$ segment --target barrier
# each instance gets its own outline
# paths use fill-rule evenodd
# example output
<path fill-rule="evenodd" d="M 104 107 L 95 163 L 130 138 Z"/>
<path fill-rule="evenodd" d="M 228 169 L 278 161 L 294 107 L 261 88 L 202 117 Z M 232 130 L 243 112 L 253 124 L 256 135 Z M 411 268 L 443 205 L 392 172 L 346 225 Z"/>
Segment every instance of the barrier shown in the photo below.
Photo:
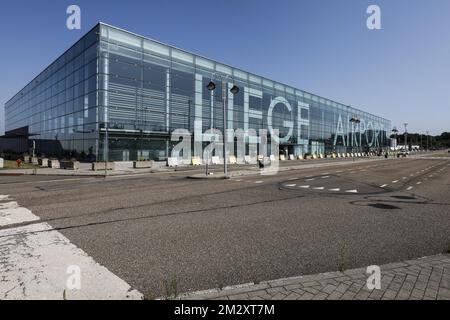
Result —
<path fill-rule="evenodd" d="M 289 156 L 289 160 L 295 160 L 295 155 L 291 154 Z"/>
<path fill-rule="evenodd" d="M 177 167 L 178 165 L 178 158 L 174 157 L 168 157 L 167 160 L 167 166 L 170 167 Z"/>
<path fill-rule="evenodd" d="M 237 159 L 236 156 L 229 156 L 229 164 L 235 164 L 237 163 Z"/>
<path fill-rule="evenodd" d="M 285 161 L 286 159 L 284 154 L 282 154 L 279 156 L 279 160 L 281 161 Z"/>
<path fill-rule="evenodd" d="M 153 161 L 134 161 L 133 163 L 133 167 L 134 169 L 151 168 L 153 164 Z"/>
<path fill-rule="evenodd" d="M 115 170 L 115 166 L 114 162 L 93 162 L 92 165 L 92 171 L 108 170 Z"/>
<path fill-rule="evenodd" d="M 60 162 L 60 167 L 63 169 L 75 170 L 79 170 L 80 166 L 80 162 L 76 161 L 70 161 L 64 160 Z"/>
<path fill-rule="evenodd" d="M 39 161 L 38 162 L 39 166 L 44 167 L 48 167 L 48 159 L 46 158 L 41 158 L 37 160 Z"/>
<path fill-rule="evenodd" d="M 202 161 L 201 161 L 200 157 L 192 157 L 192 162 L 191 162 L 193 166 L 197 166 L 202 165 Z"/>
<path fill-rule="evenodd" d="M 222 162 L 219 156 L 213 156 L 211 159 L 211 163 L 214 165 L 218 165 L 222 163 Z"/>
<path fill-rule="evenodd" d="M 47 165 L 49 168 L 58 169 L 60 168 L 60 164 L 59 160 L 56 160 L 52 159 L 47 161 Z"/>
<path fill-rule="evenodd" d="M 269 159 L 271 160 L 269 161 L 275 161 L 275 156 L 274 155 L 270 155 Z"/>

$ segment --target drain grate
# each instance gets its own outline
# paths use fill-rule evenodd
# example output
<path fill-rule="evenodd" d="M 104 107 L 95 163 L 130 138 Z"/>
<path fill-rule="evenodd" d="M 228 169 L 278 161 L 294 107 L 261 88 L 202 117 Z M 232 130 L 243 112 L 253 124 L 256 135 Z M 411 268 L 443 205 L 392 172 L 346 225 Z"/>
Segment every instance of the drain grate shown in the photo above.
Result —
<path fill-rule="evenodd" d="M 368 206 L 373 207 L 379 209 L 383 209 L 390 210 L 399 209 L 401 208 L 392 205 L 380 203 L 375 203 L 373 204 L 368 204 Z"/>

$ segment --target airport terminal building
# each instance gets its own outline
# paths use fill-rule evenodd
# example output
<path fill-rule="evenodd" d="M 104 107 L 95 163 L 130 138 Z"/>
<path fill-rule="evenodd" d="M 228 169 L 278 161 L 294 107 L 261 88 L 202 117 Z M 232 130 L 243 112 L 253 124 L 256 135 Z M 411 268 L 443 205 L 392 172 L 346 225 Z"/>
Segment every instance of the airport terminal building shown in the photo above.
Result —
<path fill-rule="evenodd" d="M 170 157 L 173 148 L 179 141 L 172 137 L 173 132 L 181 129 L 192 134 L 191 139 L 205 146 L 214 141 L 211 129 L 223 132 L 225 111 L 226 131 L 241 130 L 245 133 L 267 129 L 269 141 L 276 136 L 279 142 L 279 152 L 299 155 L 319 153 L 379 151 L 388 147 L 392 124 L 388 120 L 336 102 L 230 66 L 158 42 L 100 22 L 81 39 L 5 104 L 6 136 L 1 140 L 19 139 L 21 143 L 13 144 L 18 152 L 29 152 L 29 148 L 34 144 L 36 153 L 48 156 L 87 158 L 94 160 L 127 161 L 146 159 L 163 161 Z M 246 142 L 251 143 L 252 137 L 249 133 Z M 233 140 L 231 132 L 228 144 Z"/>

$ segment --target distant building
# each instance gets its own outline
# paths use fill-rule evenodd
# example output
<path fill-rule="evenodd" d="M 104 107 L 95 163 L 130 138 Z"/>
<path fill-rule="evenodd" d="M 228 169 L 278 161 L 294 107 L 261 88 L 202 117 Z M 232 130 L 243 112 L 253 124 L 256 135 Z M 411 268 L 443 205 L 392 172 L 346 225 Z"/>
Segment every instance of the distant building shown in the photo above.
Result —
<path fill-rule="evenodd" d="M 80 40 L 5 104 L 6 130 L 7 146 L 16 148 L 11 141 L 18 141 L 17 151 L 24 152 L 31 146 L 31 140 L 35 140 L 37 153 L 59 156 L 70 155 L 80 157 L 89 155 L 96 160 L 106 159 L 117 161 L 128 161 L 142 158 L 158 160 L 166 160 L 177 141 L 171 141 L 171 135 L 175 129 L 184 129 L 192 133 L 192 140 L 205 146 L 213 139 L 206 131 L 210 129 L 217 129 L 223 132 L 223 113 L 222 82 L 226 85 L 228 94 L 226 107 L 227 129 L 248 131 L 266 129 L 269 133 L 269 140 L 276 137 L 280 144 L 280 152 L 294 154 L 363 151 L 384 149 L 390 147 L 391 122 L 385 119 L 313 94 L 161 43 L 100 22 Z M 206 86 L 212 81 L 217 85 L 216 90 L 209 91 Z M 240 89 L 235 95 L 228 92 L 234 84 Z M 274 129 L 279 129 L 279 135 L 275 136 Z M 358 122 L 351 122 L 351 118 L 357 118 Z"/>

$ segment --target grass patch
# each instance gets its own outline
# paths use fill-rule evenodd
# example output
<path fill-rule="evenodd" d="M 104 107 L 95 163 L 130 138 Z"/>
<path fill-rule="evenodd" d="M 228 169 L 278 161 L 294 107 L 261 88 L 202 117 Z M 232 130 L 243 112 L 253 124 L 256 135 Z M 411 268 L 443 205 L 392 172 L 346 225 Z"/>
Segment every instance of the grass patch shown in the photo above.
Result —
<path fill-rule="evenodd" d="M 169 300 L 170 299 L 176 299 L 178 295 L 178 287 L 177 280 L 175 276 L 174 276 L 169 280 L 165 281 L 165 298 Z"/>
<path fill-rule="evenodd" d="M 0 168 L 0 170 L 16 169 L 32 169 L 37 168 L 39 167 L 32 164 L 22 162 L 20 168 L 17 167 L 17 165 L 16 161 L 9 160 L 5 160 L 4 163 L 4 168 Z"/>
<path fill-rule="evenodd" d="M 339 253 L 338 262 L 338 271 L 342 272 L 348 269 L 348 267 L 349 263 L 348 263 L 346 246 L 345 244 L 341 246 L 341 249 Z"/>

